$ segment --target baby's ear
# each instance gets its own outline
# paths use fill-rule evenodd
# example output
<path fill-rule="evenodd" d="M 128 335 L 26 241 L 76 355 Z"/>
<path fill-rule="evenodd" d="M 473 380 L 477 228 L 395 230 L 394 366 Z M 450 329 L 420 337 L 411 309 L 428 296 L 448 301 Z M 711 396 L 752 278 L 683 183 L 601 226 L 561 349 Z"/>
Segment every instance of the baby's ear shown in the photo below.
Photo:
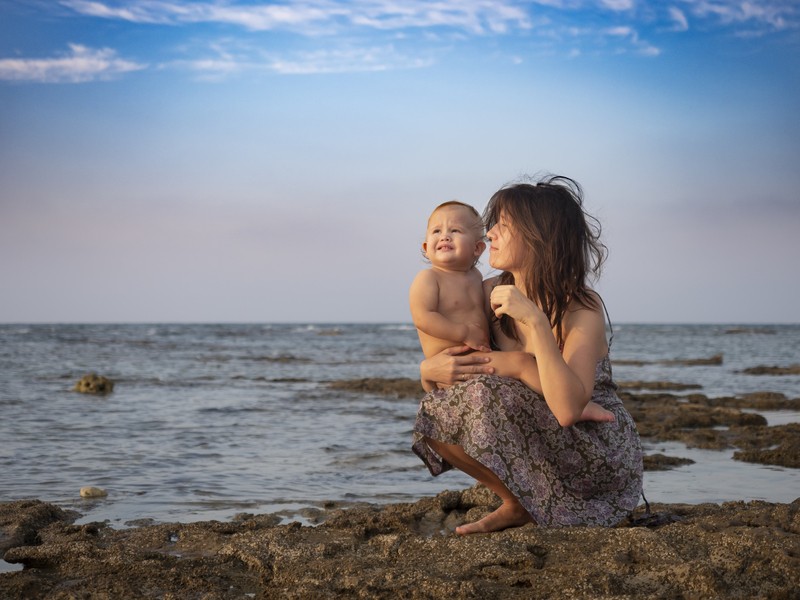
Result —
<path fill-rule="evenodd" d="M 422 252 L 426 257 L 427 255 L 427 242 L 423 242 L 422 245 Z"/>
<path fill-rule="evenodd" d="M 475 256 L 478 257 L 484 252 L 486 248 L 486 244 L 484 240 L 482 239 L 477 242 L 476 243 L 475 252 Z"/>

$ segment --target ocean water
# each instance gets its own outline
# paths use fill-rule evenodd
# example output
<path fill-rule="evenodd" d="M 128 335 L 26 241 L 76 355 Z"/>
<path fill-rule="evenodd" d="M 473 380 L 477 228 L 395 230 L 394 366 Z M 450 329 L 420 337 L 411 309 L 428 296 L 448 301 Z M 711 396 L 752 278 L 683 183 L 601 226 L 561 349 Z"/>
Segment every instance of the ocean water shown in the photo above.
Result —
<path fill-rule="evenodd" d="M 148 518 L 157 522 L 226 519 L 240 512 L 280 512 L 287 519 L 303 519 L 304 509 L 333 501 L 342 503 L 411 501 L 449 489 L 462 489 L 473 482 L 455 471 L 433 479 L 409 447 L 417 401 L 332 390 L 331 381 L 367 377 L 417 377 L 421 354 L 414 329 L 408 324 L 254 324 L 0 325 L 0 501 L 35 497 L 82 513 L 81 522 L 104 520 L 119 528 Z M 706 357 L 723 353 L 722 366 L 617 365 L 613 369 L 617 380 L 666 380 L 703 385 L 700 392 L 714 396 L 773 390 L 798 400 L 798 411 L 774 411 L 766 414 L 771 424 L 800 421 L 800 376 L 751 376 L 737 372 L 755 365 L 788 365 L 800 362 L 800 326 L 682 325 L 622 325 L 615 326 L 612 358 L 647 361 Z M 800 495 L 800 470 L 746 464 L 731 459 L 732 451 L 700 451 L 675 443 L 647 444 L 647 451 L 693 458 L 697 464 L 646 476 L 645 489 L 650 502 L 716 502 L 744 499 L 790 502 Z M 116 382 L 114 393 L 100 398 L 71 391 L 76 381 L 90 371 L 110 377 Z M 90 485 L 108 490 L 106 499 L 80 499 L 79 488 Z"/>

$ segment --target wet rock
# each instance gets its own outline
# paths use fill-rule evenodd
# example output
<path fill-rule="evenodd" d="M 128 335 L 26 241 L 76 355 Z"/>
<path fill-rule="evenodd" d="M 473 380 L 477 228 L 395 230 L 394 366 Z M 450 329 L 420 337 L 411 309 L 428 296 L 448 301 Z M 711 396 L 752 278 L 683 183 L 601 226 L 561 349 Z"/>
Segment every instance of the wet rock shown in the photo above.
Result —
<path fill-rule="evenodd" d="M 634 359 L 613 359 L 613 364 L 633 366 L 642 366 L 650 364 L 656 364 L 678 366 L 717 366 L 723 364 L 723 354 L 716 354 L 710 357 L 704 358 L 674 359 L 668 359 L 649 361 Z"/>
<path fill-rule="evenodd" d="M 744 374 L 755 375 L 800 375 L 800 363 L 787 366 L 769 366 L 761 365 L 741 370 L 740 372 Z"/>
<path fill-rule="evenodd" d="M 687 458 L 675 457 L 668 456 L 658 453 L 647 455 L 643 456 L 644 471 L 666 471 L 674 468 L 691 464 L 694 464 L 695 461 Z"/>
<path fill-rule="evenodd" d="M 10 548 L 17 546 L 37 544 L 39 540 L 39 531 L 52 523 L 63 522 L 68 523 L 73 521 L 79 515 L 74 512 L 65 511 L 54 505 L 37 500 L 21 500 L 0 504 L 0 557 Z"/>
<path fill-rule="evenodd" d="M 700 389 L 703 387 L 698 384 L 690 384 L 666 381 L 647 381 L 636 380 L 632 381 L 618 381 L 619 388 L 626 389 L 668 390 L 677 391 L 693 389 Z"/>
<path fill-rule="evenodd" d="M 640 394 L 636 395 L 620 391 L 620 396 L 636 423 L 641 437 L 663 440 L 682 441 L 691 446 L 712 449 L 724 449 L 734 444 L 736 434 L 743 426 L 766 427 L 766 419 L 758 414 L 745 412 L 738 408 L 710 405 L 704 395 L 693 395 L 682 397 L 669 394 Z"/>
<path fill-rule="evenodd" d="M 733 458 L 741 461 L 781 466 L 793 468 L 800 468 L 800 423 L 792 423 L 785 425 L 770 427 L 767 431 L 757 430 L 751 431 L 749 436 L 743 436 L 736 443 L 742 450 L 735 452 Z"/>
<path fill-rule="evenodd" d="M 114 383 L 113 381 L 103 376 L 100 376 L 94 373 L 84 375 L 76 384 L 72 390 L 82 393 L 101 395 L 109 394 L 113 391 Z"/>
<path fill-rule="evenodd" d="M 342 329 L 333 328 L 335 329 L 329 329 L 319 330 L 317 333 L 318 336 L 339 336 L 343 335 Z"/>
<path fill-rule="evenodd" d="M 756 392 L 741 395 L 740 397 L 728 397 L 706 398 L 703 402 L 710 406 L 723 406 L 762 410 L 796 410 L 800 409 L 800 399 L 789 399 L 783 393 L 769 392 Z"/>
<path fill-rule="evenodd" d="M 693 366 L 715 366 L 723 364 L 723 354 L 717 354 L 707 358 L 678 359 L 661 361 L 661 364 L 670 365 Z"/>
<path fill-rule="evenodd" d="M 620 390 L 620 397 L 636 422 L 641 437 L 661 441 L 679 441 L 690 447 L 717 450 L 735 447 L 734 459 L 795 468 L 800 467 L 800 453 L 798 447 L 800 424 L 793 424 L 768 427 L 766 420 L 762 415 L 742 410 L 744 408 L 797 409 L 797 401 L 787 399 L 784 395 L 765 392 L 747 395 L 739 398 L 709 398 L 701 394 L 681 396 L 665 393 L 650 393 L 634 394 Z"/>
<path fill-rule="evenodd" d="M 421 398 L 425 393 L 419 381 L 408 378 L 364 378 L 360 379 L 332 381 L 329 385 L 333 389 L 392 396 L 400 398 L 411 397 Z"/>
<path fill-rule="evenodd" d="M 728 329 L 723 333 L 728 334 L 768 334 L 772 335 L 777 333 L 774 328 L 764 327 L 737 327 Z"/>
<path fill-rule="evenodd" d="M 800 500 L 788 505 L 762 502 L 690 505 L 652 505 L 656 515 L 668 516 L 660 527 L 544 528 L 531 525 L 495 533 L 460 537 L 448 532 L 447 523 L 460 522 L 468 505 L 473 513 L 486 512 L 496 505 L 496 497 L 477 487 L 462 492 L 448 492 L 415 503 L 380 506 L 371 505 L 332 511 L 328 519 L 320 526 L 254 524 L 251 519 L 229 523 L 164 524 L 118 531 L 105 527 L 86 529 L 57 522 L 44 528 L 39 545 L 12 548 L 6 558 L 32 568 L 0 576 L 0 597 L 53 598 L 295 598 L 582 598 L 657 598 L 794 597 L 800 584 Z"/>

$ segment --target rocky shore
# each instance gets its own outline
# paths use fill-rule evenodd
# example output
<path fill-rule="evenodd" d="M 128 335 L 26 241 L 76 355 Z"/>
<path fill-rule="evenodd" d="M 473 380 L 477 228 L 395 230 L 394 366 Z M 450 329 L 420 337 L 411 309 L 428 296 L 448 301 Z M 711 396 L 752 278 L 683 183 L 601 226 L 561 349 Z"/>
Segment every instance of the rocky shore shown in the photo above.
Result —
<path fill-rule="evenodd" d="M 25 569 L 0 574 L 0 598 L 162 598 L 167 599 L 306 598 L 797 598 L 800 587 L 800 498 L 789 504 L 759 502 L 689 505 L 654 505 L 648 517 L 641 506 L 629 521 L 615 528 L 541 528 L 531 525 L 496 533 L 459 537 L 452 532 L 458 524 L 479 518 L 496 507 L 497 498 L 481 486 L 404 504 L 341 506 L 331 503 L 304 511 L 305 523 L 287 522 L 278 515 L 241 514 L 227 522 L 149 524 L 119 531 L 100 523 L 74 525 L 78 515 L 35 499 L 0 503 L 0 557 Z M 711 398 L 670 382 L 623 382 L 620 393 L 645 439 L 681 441 L 687 445 L 713 449 L 735 448 L 734 459 L 800 468 L 800 423 L 770 427 L 757 410 L 797 410 L 798 400 L 771 393 L 752 394 L 734 398 Z M 363 379 L 331 384 L 345 393 L 376 393 L 400 396 L 419 396 L 419 383 L 405 379 Z M 646 469 L 676 468 L 685 460 L 653 453 L 645 458 Z"/>
<path fill-rule="evenodd" d="M 19 501 L 0 505 L 0 548 L 7 548 L 5 560 L 26 565 L 24 570 L 0 575 L 0 598 L 163 598 L 168 599 L 299 598 L 796 598 L 800 584 L 800 499 L 790 504 L 750 503 L 654 506 L 665 524 L 653 527 L 623 525 L 616 528 L 539 528 L 532 525 L 496 533 L 460 537 L 451 533 L 456 524 L 481 516 L 495 506 L 495 496 L 480 487 L 460 492 L 450 491 L 414 503 L 320 510 L 318 526 L 304 526 L 296 522 L 280 524 L 275 516 L 242 514 L 230 522 L 172 523 L 116 531 L 101 524 L 72 525 L 73 517 L 55 506 L 37 501 Z"/>

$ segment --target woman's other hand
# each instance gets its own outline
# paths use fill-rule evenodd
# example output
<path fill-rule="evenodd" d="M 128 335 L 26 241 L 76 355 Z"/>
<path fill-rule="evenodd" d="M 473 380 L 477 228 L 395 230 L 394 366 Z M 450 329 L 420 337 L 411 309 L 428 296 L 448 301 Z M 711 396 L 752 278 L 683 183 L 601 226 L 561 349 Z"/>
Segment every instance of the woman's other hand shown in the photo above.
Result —
<path fill-rule="evenodd" d="M 472 349 L 465 345 L 448 348 L 433 356 L 422 361 L 420 365 L 421 380 L 426 392 L 436 388 L 438 383 L 447 386 L 469 379 L 475 375 L 495 373 L 493 367 L 488 365 L 490 358 L 484 354 L 474 353 L 464 354 Z"/>

